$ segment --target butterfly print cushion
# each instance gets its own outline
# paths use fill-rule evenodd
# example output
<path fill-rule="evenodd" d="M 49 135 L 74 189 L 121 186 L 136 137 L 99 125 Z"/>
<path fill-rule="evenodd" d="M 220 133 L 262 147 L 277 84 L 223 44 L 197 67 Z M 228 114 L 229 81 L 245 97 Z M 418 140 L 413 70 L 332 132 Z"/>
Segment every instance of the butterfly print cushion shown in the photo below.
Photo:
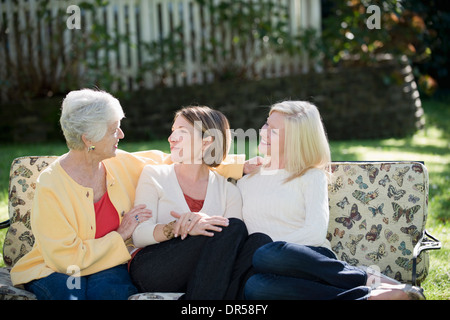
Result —
<path fill-rule="evenodd" d="M 30 251 L 34 243 L 34 237 L 31 230 L 30 221 L 30 214 L 36 186 L 36 181 L 41 171 L 42 171 L 58 157 L 54 156 L 41 156 L 39 157 L 23 157 L 15 159 L 11 165 L 10 176 L 9 201 L 9 206 L 10 226 L 5 237 L 3 248 L 3 254 L 5 265 L 11 267 L 23 256 Z"/>
<path fill-rule="evenodd" d="M 422 164 L 414 162 L 372 162 L 368 163 L 354 162 L 334 162 L 332 166 L 332 178 L 328 187 L 329 194 L 330 220 L 327 238 L 331 241 L 332 249 L 338 258 L 351 264 L 378 267 L 381 272 L 402 282 L 412 282 L 412 264 L 413 250 L 424 229 L 427 216 L 428 192 L 428 173 Z M 424 280 L 428 271 L 428 252 L 422 252 L 418 259 L 417 274 L 419 282 Z"/>

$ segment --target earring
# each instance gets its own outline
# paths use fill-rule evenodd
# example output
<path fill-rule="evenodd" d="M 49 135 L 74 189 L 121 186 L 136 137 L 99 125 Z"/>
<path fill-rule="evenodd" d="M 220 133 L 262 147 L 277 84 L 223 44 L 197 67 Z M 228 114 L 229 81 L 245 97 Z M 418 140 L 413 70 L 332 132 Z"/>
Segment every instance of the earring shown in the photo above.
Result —
<path fill-rule="evenodd" d="M 93 146 L 88 147 L 88 152 L 95 150 L 95 146 L 91 145 Z"/>

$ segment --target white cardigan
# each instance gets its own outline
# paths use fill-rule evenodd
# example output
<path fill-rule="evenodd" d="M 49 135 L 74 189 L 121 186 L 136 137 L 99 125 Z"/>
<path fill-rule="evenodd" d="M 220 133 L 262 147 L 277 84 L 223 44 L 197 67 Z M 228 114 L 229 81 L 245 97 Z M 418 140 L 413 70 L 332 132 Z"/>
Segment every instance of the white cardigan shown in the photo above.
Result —
<path fill-rule="evenodd" d="M 136 191 L 135 205 L 144 204 L 152 211 L 152 218 L 138 225 L 133 233 L 132 237 L 134 245 L 140 248 L 157 243 L 153 234 L 155 228 L 157 224 L 166 224 L 176 219 L 169 212 L 174 211 L 180 213 L 190 212 L 181 188 L 178 182 L 174 168 L 174 164 L 169 165 L 151 165 L 145 166 L 141 174 Z M 208 214 L 210 216 L 224 216 L 229 218 L 234 217 L 242 219 L 242 201 L 240 193 L 236 186 L 229 182 L 222 176 L 217 173 L 210 170 L 209 174 L 209 178 L 205 200 L 201 212 Z"/>
<path fill-rule="evenodd" d="M 303 245 L 331 247 L 326 237 L 329 219 L 328 191 L 326 174 L 322 170 L 316 169 L 310 169 L 302 176 L 285 183 L 285 179 L 291 175 L 285 169 L 279 170 L 262 170 L 257 174 L 245 176 L 238 181 L 237 185 L 240 189 L 243 201 L 243 218 L 249 233 L 261 232 L 267 234 L 275 241 L 284 241 Z"/>

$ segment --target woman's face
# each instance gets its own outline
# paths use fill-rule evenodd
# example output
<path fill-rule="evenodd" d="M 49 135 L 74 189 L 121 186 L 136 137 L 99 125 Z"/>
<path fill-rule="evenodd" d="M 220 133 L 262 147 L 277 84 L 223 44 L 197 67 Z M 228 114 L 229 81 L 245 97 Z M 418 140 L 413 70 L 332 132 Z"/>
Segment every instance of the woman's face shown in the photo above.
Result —
<path fill-rule="evenodd" d="M 108 126 L 105 136 L 98 142 L 94 143 L 95 147 L 95 155 L 99 156 L 103 159 L 107 159 L 116 156 L 116 151 L 118 147 L 119 140 L 124 138 L 124 134 L 120 127 L 120 121 L 115 121 Z"/>
<path fill-rule="evenodd" d="M 194 128 L 194 126 L 182 116 L 178 116 L 175 120 L 172 127 L 172 133 L 169 137 L 168 140 L 170 144 L 171 156 L 172 161 L 178 163 L 195 163 L 202 164 L 202 135 L 200 130 Z"/>
<path fill-rule="evenodd" d="M 284 155 L 285 129 L 285 117 L 281 112 L 273 111 L 270 115 L 260 131 L 260 143 L 258 149 L 262 155 L 269 156 L 273 159 L 277 156 L 281 159 Z"/>

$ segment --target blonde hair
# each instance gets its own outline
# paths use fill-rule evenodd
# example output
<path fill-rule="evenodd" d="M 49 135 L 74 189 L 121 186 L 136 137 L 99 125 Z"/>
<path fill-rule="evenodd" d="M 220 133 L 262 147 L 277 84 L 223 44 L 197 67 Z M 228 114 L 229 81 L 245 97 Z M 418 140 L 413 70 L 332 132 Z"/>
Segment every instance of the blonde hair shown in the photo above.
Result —
<path fill-rule="evenodd" d="M 230 127 L 227 117 L 219 111 L 210 108 L 206 106 L 188 106 L 190 107 L 185 107 L 176 112 L 174 119 L 181 115 L 182 116 L 195 127 L 195 123 L 201 122 L 202 138 L 212 136 L 213 140 L 210 146 L 204 152 L 203 162 L 210 167 L 218 167 L 226 157 L 229 151 L 231 143 Z"/>
<path fill-rule="evenodd" d="M 285 156 L 285 169 L 292 174 L 286 181 L 289 181 L 301 176 L 310 169 L 317 168 L 329 173 L 329 167 L 331 160 L 330 150 L 328 141 L 321 117 L 316 106 L 306 101 L 283 101 L 272 106 L 269 115 L 275 112 L 279 112 L 285 115 Z"/>

